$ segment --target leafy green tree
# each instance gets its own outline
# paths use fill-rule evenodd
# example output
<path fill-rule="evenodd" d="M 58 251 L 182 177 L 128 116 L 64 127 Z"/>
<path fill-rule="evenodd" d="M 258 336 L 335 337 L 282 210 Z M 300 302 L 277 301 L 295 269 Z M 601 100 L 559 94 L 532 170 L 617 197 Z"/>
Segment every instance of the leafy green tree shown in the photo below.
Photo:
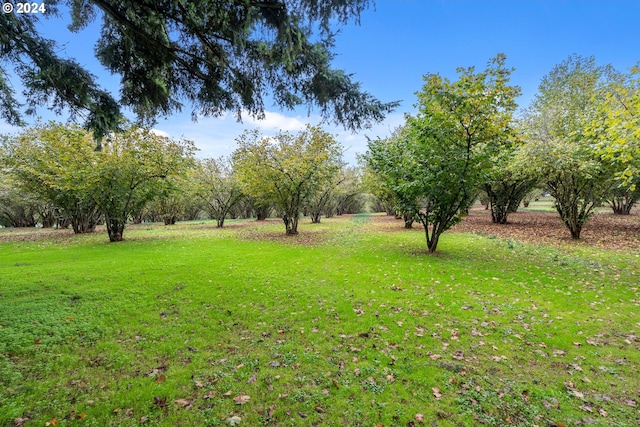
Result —
<path fill-rule="evenodd" d="M 537 185 L 539 178 L 529 170 L 523 168 L 523 164 L 513 161 L 517 157 L 517 153 L 521 148 L 521 142 L 515 137 L 512 141 L 506 141 L 502 149 L 492 157 L 491 164 L 487 172 L 487 179 L 482 187 L 486 193 L 491 211 L 492 223 L 507 224 L 508 214 L 516 212 L 524 197 Z"/>
<path fill-rule="evenodd" d="M 243 196 L 241 185 L 233 171 L 231 160 L 223 157 L 217 159 L 211 158 L 199 162 L 194 175 L 194 193 L 204 204 L 211 218 L 216 219 L 217 227 L 223 227 L 225 220 L 233 208 Z"/>
<path fill-rule="evenodd" d="M 160 183 L 158 193 L 150 202 L 146 207 L 146 211 L 153 217 L 160 217 L 165 225 L 175 225 L 178 219 L 183 216 L 188 206 L 194 195 L 187 189 L 192 185 L 187 179 L 180 176 L 168 176 Z"/>
<path fill-rule="evenodd" d="M 543 78 L 534 101 L 525 114 L 528 141 L 520 156 L 522 167 L 534 170 L 543 180 L 546 187 L 555 200 L 555 207 L 574 239 L 579 239 L 581 230 L 593 213 L 595 208 L 601 205 L 612 184 L 612 175 L 593 148 L 593 140 L 588 127 L 596 116 L 597 106 L 595 100 L 603 96 L 616 78 L 614 70 L 609 66 L 597 66 L 594 57 L 587 58 L 575 55 L 559 64 Z"/>
<path fill-rule="evenodd" d="M 192 156 L 195 148 L 192 142 L 183 140 L 177 141 L 157 135 L 150 130 L 133 125 L 129 125 L 121 132 L 107 137 L 101 151 L 96 152 L 96 166 L 87 178 L 86 186 L 104 214 L 107 231 L 111 242 L 123 241 L 124 228 L 131 214 L 138 211 L 149 202 L 162 194 L 163 180 L 171 176 L 179 176 L 186 172 L 192 161 Z"/>
<path fill-rule="evenodd" d="M 594 118 L 587 127 L 587 133 L 595 142 L 595 151 L 615 179 L 611 190 L 605 198 L 616 214 L 629 214 L 632 207 L 640 198 L 640 70 L 637 66 L 632 68 L 630 74 L 622 76 L 608 86 L 605 96 L 600 96 L 596 105 L 596 113 Z"/>
<path fill-rule="evenodd" d="M 354 168 L 343 165 L 336 173 L 332 180 L 326 181 L 316 194 L 307 201 L 307 210 L 313 223 L 320 223 L 320 219 L 323 214 L 328 218 L 336 214 L 341 214 L 353 204 L 356 196 L 361 193 L 361 189 L 356 187 L 356 182 L 357 176 Z"/>
<path fill-rule="evenodd" d="M 40 201 L 37 197 L 21 192 L 17 187 L 14 181 L 8 174 L 4 173 L 0 170 L 0 226 L 9 227 L 35 227 L 40 220 L 46 226 L 51 226 L 51 222 L 47 222 L 50 210 L 45 202 Z"/>
<path fill-rule="evenodd" d="M 287 132 L 282 132 L 273 137 L 261 137 L 257 131 L 247 131 L 237 139 L 238 147 L 233 154 L 234 167 L 244 188 L 244 192 L 257 199 L 271 201 L 282 213 L 287 235 L 298 235 L 298 223 L 301 212 L 306 202 L 317 193 L 324 184 L 332 180 L 341 165 L 342 149 L 334 137 L 318 127 L 309 127 L 295 135 Z"/>
<path fill-rule="evenodd" d="M 588 127 L 588 133 L 596 142 L 596 151 L 606 163 L 613 168 L 613 172 L 623 188 L 627 188 L 633 191 L 640 180 L 640 67 L 634 66 L 628 76 L 623 76 L 613 83 L 608 85 L 608 89 L 604 95 L 599 97 L 604 101 L 596 103 L 597 113 Z"/>
<path fill-rule="evenodd" d="M 406 184 L 415 180 L 417 171 L 412 168 L 412 163 L 408 132 L 406 128 L 398 128 L 389 138 L 383 139 L 370 140 L 368 144 L 368 152 L 363 156 L 367 164 L 377 176 L 378 194 L 388 199 L 397 218 L 404 218 L 405 228 L 411 228 L 418 208 L 418 200 L 420 196 L 414 186 Z"/>
<path fill-rule="evenodd" d="M 183 108 L 183 99 L 191 104 L 193 116 L 216 116 L 232 110 L 239 119 L 243 113 L 262 118 L 265 96 L 270 95 L 279 107 L 291 109 L 300 105 L 318 105 L 323 116 L 352 129 L 364 127 L 383 118 L 397 103 L 383 103 L 361 89 L 348 73 L 331 67 L 333 56 L 333 36 L 329 25 L 358 19 L 371 0 L 281 0 L 259 1 L 162 0 L 152 1 L 117 0 L 76 0 L 68 2 L 72 16 L 71 31 L 78 31 L 97 19 L 102 19 L 102 30 L 94 52 L 106 69 L 121 76 L 120 104 L 130 107 L 142 121 L 153 122 L 159 114 L 168 115 Z M 68 108 L 73 116 L 84 116 L 86 126 L 94 131 L 99 140 L 117 126 L 121 117 L 117 101 L 96 84 L 96 79 L 75 61 L 59 57 L 56 43 L 37 34 L 35 14 L 0 14 L 0 55 L 5 62 L 14 65 L 26 88 L 29 110 L 40 104 L 49 104 L 58 111 Z M 0 103 L 3 119 L 19 125 L 23 118 L 4 67 L 0 71 Z M 47 1 L 48 16 L 55 15 L 58 1 Z"/>
<path fill-rule="evenodd" d="M 394 215 L 396 206 L 395 197 L 393 190 L 378 174 L 373 168 L 366 164 L 366 157 L 362 157 L 361 161 L 364 161 L 362 181 L 363 187 L 375 200 L 374 203 L 374 211 L 384 211 L 388 215 Z"/>
<path fill-rule="evenodd" d="M 95 165 L 96 155 L 93 138 L 85 131 L 77 127 L 50 122 L 46 124 L 38 124 L 13 137 L 9 137 L 4 140 L 5 154 L 10 171 L 21 191 L 37 196 L 40 200 L 48 202 L 56 208 L 61 219 L 70 221 L 75 233 L 93 232 L 100 216 L 99 207 L 90 190 L 86 185 Z"/>
<path fill-rule="evenodd" d="M 429 74 L 424 77 L 425 84 L 418 94 L 417 115 L 408 118 L 405 130 L 393 141 L 392 156 L 376 156 L 376 161 L 370 163 L 373 169 L 394 178 L 391 187 L 409 203 L 418 202 L 414 213 L 423 226 L 429 254 L 435 252 L 442 233 L 458 222 L 475 197 L 477 189 L 485 181 L 491 160 L 504 146 L 510 132 L 509 128 L 516 105 L 514 101 L 521 89 L 508 84 L 512 70 L 505 67 L 506 57 L 500 54 L 491 60 L 484 72 L 476 72 L 474 67 L 458 68 L 459 79 L 453 82 L 436 74 Z M 369 148 L 371 152 L 377 148 L 370 143 Z"/>
<path fill-rule="evenodd" d="M 334 213 L 337 215 L 358 213 L 364 211 L 365 203 L 363 196 L 364 191 L 362 181 L 362 174 L 360 168 L 346 166 L 342 168 L 340 176 L 340 182 L 337 187 L 331 202 L 326 210 L 326 216 L 329 217 Z"/>

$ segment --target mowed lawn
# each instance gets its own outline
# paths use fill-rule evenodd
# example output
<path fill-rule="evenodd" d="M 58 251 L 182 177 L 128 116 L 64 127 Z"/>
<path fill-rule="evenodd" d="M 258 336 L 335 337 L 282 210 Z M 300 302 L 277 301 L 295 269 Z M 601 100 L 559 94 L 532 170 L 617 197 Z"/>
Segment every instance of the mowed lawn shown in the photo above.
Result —
<path fill-rule="evenodd" d="M 506 425 L 571 426 L 575 425 L 620 426 L 638 425 L 640 418 L 640 253 L 574 247 L 545 247 L 479 234 L 445 233 L 435 256 L 427 255 L 423 232 L 390 227 L 380 216 L 358 215 L 324 220 L 316 226 L 302 219 L 299 237 L 285 237 L 282 222 L 231 221 L 226 229 L 216 229 L 213 222 L 192 222 L 169 227 L 157 224 L 127 228 L 124 243 L 109 244 L 106 233 L 76 236 L 65 230 L 36 235 L 36 231 L 0 230 L 0 426 L 148 426 L 260 426 L 429 426 Z"/>

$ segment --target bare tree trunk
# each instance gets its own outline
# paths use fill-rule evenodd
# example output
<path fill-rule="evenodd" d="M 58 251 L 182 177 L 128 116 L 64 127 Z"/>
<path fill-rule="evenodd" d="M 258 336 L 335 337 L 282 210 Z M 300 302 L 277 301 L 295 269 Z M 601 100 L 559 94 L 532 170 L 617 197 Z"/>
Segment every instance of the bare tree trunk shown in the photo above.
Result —
<path fill-rule="evenodd" d="M 110 242 L 118 242 L 123 241 L 123 234 L 125 226 L 124 222 L 118 220 L 114 218 L 108 218 L 107 216 L 106 221 L 105 220 Z"/>
<path fill-rule="evenodd" d="M 404 228 L 407 229 L 412 229 L 412 225 L 414 221 L 414 215 L 411 213 L 406 213 L 403 215 L 403 219 L 405 224 Z"/>
<path fill-rule="evenodd" d="M 630 212 L 635 203 L 635 198 L 625 197 L 621 197 L 617 198 L 613 198 L 609 203 L 615 215 L 630 215 Z"/>
<path fill-rule="evenodd" d="M 297 235 L 298 233 L 297 229 L 298 223 L 298 217 L 294 214 L 284 214 L 283 219 L 283 220 L 285 224 L 286 231 L 286 235 Z"/>

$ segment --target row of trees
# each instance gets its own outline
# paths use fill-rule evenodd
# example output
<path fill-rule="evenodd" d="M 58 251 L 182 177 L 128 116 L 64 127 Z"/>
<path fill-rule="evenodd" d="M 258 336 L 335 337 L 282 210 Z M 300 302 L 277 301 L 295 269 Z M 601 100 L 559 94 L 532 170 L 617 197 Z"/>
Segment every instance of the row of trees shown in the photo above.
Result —
<path fill-rule="evenodd" d="M 78 128 L 58 124 L 40 125 L 3 140 L 0 203 L 11 208 L 0 211 L 0 220 L 13 225 L 34 225 L 36 215 L 42 224 L 69 223 L 77 233 L 92 231 L 100 220 L 105 222 L 111 241 L 120 241 L 127 219 L 141 220 L 145 212 L 170 224 L 182 216 L 195 217 L 202 208 L 222 227 L 226 217 L 252 215 L 263 219 L 272 208 L 283 218 L 286 234 L 296 234 L 301 213 L 309 214 L 315 223 L 324 215 L 361 209 L 360 180 L 388 209 L 403 216 L 408 227 L 416 220 L 423 226 L 429 251 L 435 252 L 441 234 L 457 222 L 482 190 L 486 194 L 494 223 L 506 223 L 509 214 L 536 188 L 544 187 L 555 198 L 556 210 L 576 240 L 595 208 L 607 200 L 617 213 L 628 213 L 640 194 L 638 125 L 640 74 L 636 67 L 625 75 L 608 66 L 598 66 L 593 58 L 571 56 L 545 76 L 531 105 L 516 117 L 518 87 L 508 84 L 513 70 L 507 67 L 505 55 L 498 55 L 479 73 L 472 67 L 458 69 L 459 77 L 455 82 L 435 74 L 426 74 L 424 87 L 418 94 L 418 112 L 388 138 L 370 141 L 363 159 L 366 169 L 363 176 L 342 164 L 342 148 L 335 138 L 316 126 L 295 134 L 282 132 L 273 137 L 263 137 L 256 131 L 247 131 L 238 138 L 238 147 L 231 157 L 196 161 L 191 141 L 174 141 L 132 125 L 125 125 L 120 132 L 108 134 L 101 149 L 97 150 L 90 134 Z"/>
<path fill-rule="evenodd" d="M 110 241 L 122 241 L 125 226 L 132 213 L 139 211 L 159 193 L 170 177 L 179 176 L 185 172 L 193 160 L 194 146 L 190 141 L 176 141 L 159 136 L 148 130 L 131 125 L 125 126 L 121 132 L 108 135 L 100 151 L 95 150 L 95 142 L 91 134 L 77 127 L 54 123 L 37 125 L 14 137 L 4 137 L 2 143 L 2 168 L 0 172 L 3 183 L 2 198 L 5 203 L 12 203 L 3 207 L 4 220 L 14 217 L 20 222 L 19 213 L 37 209 L 41 215 L 42 225 L 51 225 L 55 222 L 64 225 L 71 225 L 76 233 L 92 232 L 100 219 L 105 222 Z M 21 209 L 19 202 L 22 196 L 26 202 Z"/>
<path fill-rule="evenodd" d="M 592 57 L 571 56 L 544 77 L 533 103 L 516 118 L 516 99 L 521 89 L 508 84 L 512 69 L 506 67 L 505 55 L 497 55 L 481 73 L 472 68 L 458 69 L 459 80 L 451 81 L 436 74 L 426 74 L 424 86 L 418 94 L 417 115 L 407 118 L 405 125 L 388 138 L 370 141 L 364 159 L 378 196 L 402 212 L 407 222 L 418 220 L 424 227 L 429 252 L 435 252 L 441 234 L 459 221 L 481 190 L 488 196 L 493 222 L 505 224 L 508 216 L 535 187 L 543 187 L 554 197 L 556 209 L 574 239 L 579 239 L 582 228 L 597 207 L 608 201 L 616 213 L 627 214 L 640 196 L 640 122 L 640 80 L 637 66 L 627 76 L 608 66 L 598 66 Z"/>
<path fill-rule="evenodd" d="M 88 132 L 73 126 L 50 123 L 31 128 L 17 136 L 3 138 L 0 152 L 3 166 L 0 170 L 0 224 L 15 226 L 35 226 L 37 222 L 45 226 L 72 226 L 75 233 L 92 232 L 100 221 L 105 223 L 111 241 L 121 241 L 127 221 L 141 222 L 145 217 L 174 225 L 179 218 L 196 219 L 202 210 L 222 228 L 226 218 L 255 216 L 264 220 L 274 208 L 283 218 L 287 234 L 297 234 L 298 221 L 301 214 L 308 214 L 314 222 L 320 222 L 320 216 L 356 212 L 364 208 L 359 171 L 342 163 L 342 148 L 334 137 L 317 127 L 310 127 L 297 134 L 283 132 L 273 137 L 263 137 L 256 131 L 247 131 L 238 138 L 238 147 L 231 157 L 199 160 L 194 158 L 195 147 L 191 141 L 175 141 L 158 135 L 149 130 L 132 125 L 124 126 L 122 131 L 108 135 L 100 150 L 95 150 L 95 142 Z"/>

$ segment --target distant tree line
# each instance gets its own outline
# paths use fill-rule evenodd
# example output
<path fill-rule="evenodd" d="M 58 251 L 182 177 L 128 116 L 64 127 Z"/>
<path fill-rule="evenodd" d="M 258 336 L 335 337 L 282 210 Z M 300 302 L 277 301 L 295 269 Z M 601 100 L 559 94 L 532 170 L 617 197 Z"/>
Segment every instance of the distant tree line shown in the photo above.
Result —
<path fill-rule="evenodd" d="M 333 136 L 317 127 L 310 127 L 296 134 L 282 132 L 274 137 L 263 137 L 256 131 L 247 131 L 238 138 L 238 148 L 229 158 L 196 159 L 194 142 L 161 137 L 148 129 L 131 124 L 122 125 L 120 132 L 107 135 L 100 150 L 96 150 L 92 134 L 75 126 L 53 123 L 35 125 L 16 136 L 4 136 L 0 146 L 0 225 L 18 227 L 72 227 L 75 233 L 93 232 L 99 223 L 106 226 L 110 241 L 122 241 L 125 227 L 128 222 L 160 221 L 169 226 L 180 220 L 215 219 L 218 227 L 223 227 L 227 218 L 255 218 L 263 220 L 272 215 L 281 216 L 287 234 L 297 235 L 299 217 L 307 214 L 315 224 L 323 217 L 363 211 L 366 202 L 359 169 L 345 165 L 342 159 L 342 148 Z"/>

